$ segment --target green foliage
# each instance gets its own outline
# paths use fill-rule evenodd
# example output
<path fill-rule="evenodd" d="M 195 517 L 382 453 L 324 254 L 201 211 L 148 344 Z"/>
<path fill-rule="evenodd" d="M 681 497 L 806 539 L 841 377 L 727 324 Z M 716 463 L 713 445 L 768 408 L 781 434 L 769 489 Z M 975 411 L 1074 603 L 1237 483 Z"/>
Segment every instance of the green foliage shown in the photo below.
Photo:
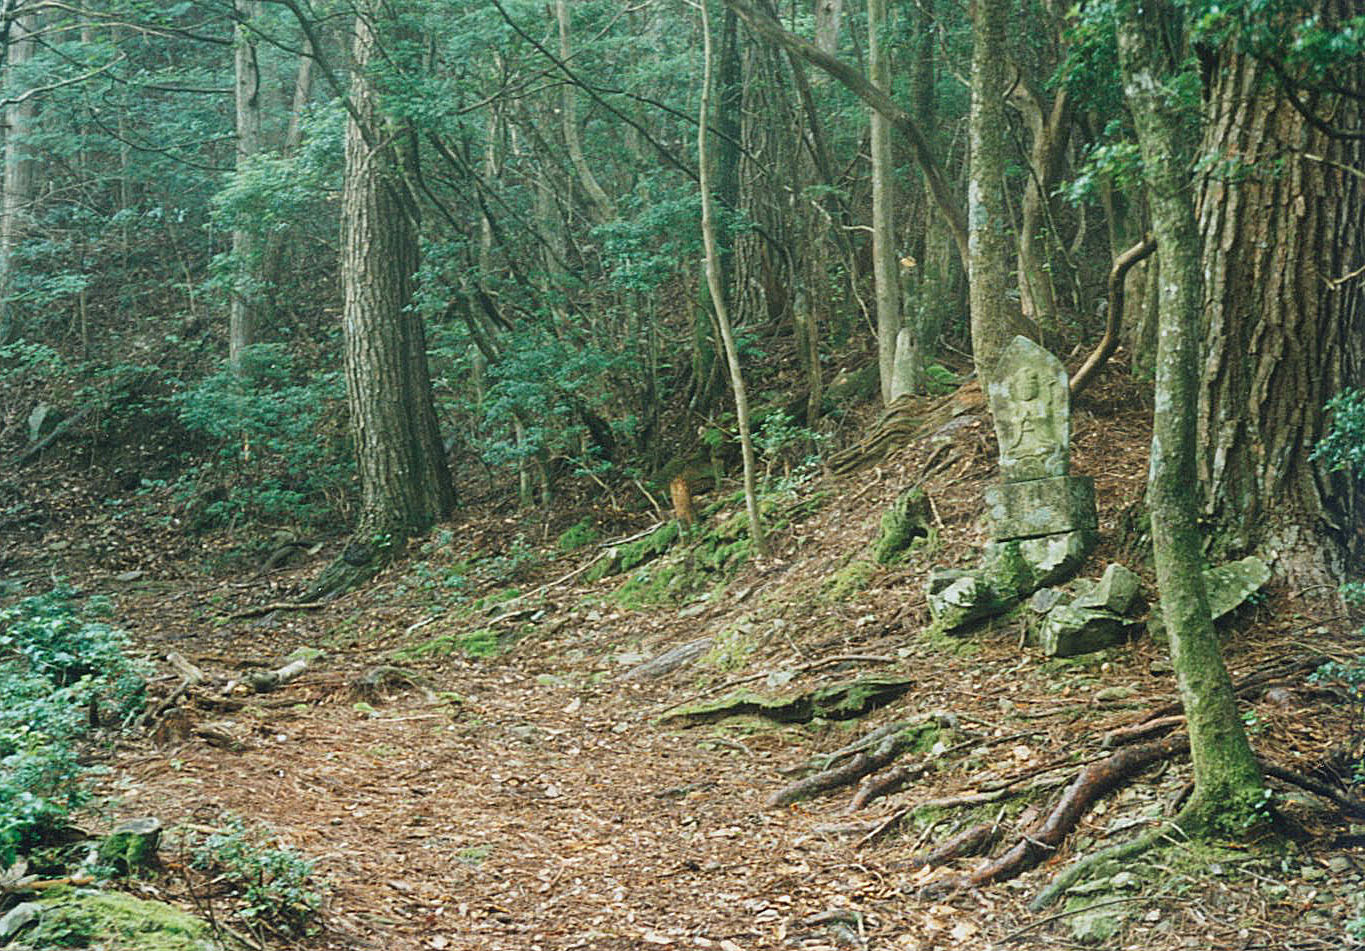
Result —
<path fill-rule="evenodd" d="M 1333 470 L 1353 473 L 1356 478 L 1365 479 L 1365 390 L 1347 389 L 1333 397 L 1326 405 L 1326 409 L 1332 416 L 1331 428 L 1327 436 L 1318 444 L 1313 453 L 1313 458 L 1327 463 Z"/>
<path fill-rule="evenodd" d="M 46 380 L 64 372 L 67 368 L 66 362 L 56 350 L 44 344 L 27 342 L 22 340 L 0 347 L 0 381 L 5 383 L 32 382 Z"/>
<path fill-rule="evenodd" d="M 289 847 L 273 847 L 268 844 L 269 837 L 250 833 L 240 819 L 228 817 L 226 831 L 211 835 L 193 851 L 192 860 L 194 867 L 211 872 L 237 890 L 242 902 L 236 914 L 250 923 L 261 922 L 297 935 L 308 934 L 312 930 L 311 923 L 321 906 L 323 885 L 314 878 L 314 862 Z"/>
<path fill-rule="evenodd" d="M 37 844 L 87 798 L 76 744 L 98 724 L 125 724 L 142 705 L 145 667 L 126 657 L 127 635 L 98 619 L 108 605 L 91 599 L 82 611 L 69 589 L 59 588 L 45 595 L 26 599 L 0 612 L 0 867 L 10 864 L 18 853 Z"/>
<path fill-rule="evenodd" d="M 223 490 L 203 504 L 196 518 L 199 527 L 247 519 L 277 519 L 293 524 L 323 521 L 337 514 L 336 507 L 354 471 L 348 445 L 337 419 L 344 388 L 340 373 L 320 373 L 300 382 L 290 353 L 280 344 L 258 344 L 245 350 L 240 375 L 225 368 L 171 399 L 183 426 L 207 439 L 215 454 L 183 476 L 177 490 L 183 501 L 193 502 L 206 486 L 220 486 Z"/>

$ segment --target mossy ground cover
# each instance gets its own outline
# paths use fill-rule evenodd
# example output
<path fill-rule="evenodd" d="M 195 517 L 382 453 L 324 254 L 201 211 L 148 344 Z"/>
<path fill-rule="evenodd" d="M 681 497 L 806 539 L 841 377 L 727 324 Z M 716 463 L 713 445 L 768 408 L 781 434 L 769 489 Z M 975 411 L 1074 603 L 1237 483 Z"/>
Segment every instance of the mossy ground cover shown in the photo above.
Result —
<path fill-rule="evenodd" d="M 39 903 L 39 914 L 35 924 L 21 932 L 7 947 L 16 951 L 49 951 L 66 948 L 98 948 L 104 951 L 212 951 L 244 948 L 240 943 L 222 943 L 207 922 L 161 902 L 147 901 L 119 892 L 82 889 L 62 889 L 48 893 Z"/>

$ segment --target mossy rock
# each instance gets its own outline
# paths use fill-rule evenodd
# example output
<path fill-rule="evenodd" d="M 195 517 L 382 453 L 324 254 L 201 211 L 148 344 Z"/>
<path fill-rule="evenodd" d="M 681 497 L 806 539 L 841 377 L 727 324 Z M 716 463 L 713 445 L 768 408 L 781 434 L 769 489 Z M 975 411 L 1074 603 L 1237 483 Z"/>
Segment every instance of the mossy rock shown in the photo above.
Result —
<path fill-rule="evenodd" d="M 100 844 L 99 855 L 102 864 L 114 868 L 121 873 L 134 873 L 156 867 L 159 863 L 157 853 L 162 827 L 161 822 L 154 817 L 146 817 L 126 821 L 117 826 Z"/>
<path fill-rule="evenodd" d="M 142 900 L 122 893 L 85 890 L 63 890 L 50 893 L 40 902 L 35 926 L 20 932 L 7 947 L 16 951 L 77 947 L 101 948 L 107 951 L 222 951 L 227 947 L 216 939 L 208 923 L 167 904 Z"/>
<path fill-rule="evenodd" d="M 900 697 L 913 686 L 914 680 L 907 678 L 868 677 L 804 692 L 770 696 L 747 690 L 738 690 L 720 699 L 681 707 L 666 713 L 664 720 L 684 719 L 696 722 L 709 722 L 739 715 L 757 715 L 780 723 L 805 723 L 814 719 L 845 720 L 861 716 Z"/>
<path fill-rule="evenodd" d="M 916 538 L 927 537 L 932 514 L 928 497 L 921 488 L 914 487 L 901 492 L 891 507 L 882 516 L 879 533 L 874 549 L 875 560 L 880 564 L 888 564 L 895 560 L 908 549 Z"/>

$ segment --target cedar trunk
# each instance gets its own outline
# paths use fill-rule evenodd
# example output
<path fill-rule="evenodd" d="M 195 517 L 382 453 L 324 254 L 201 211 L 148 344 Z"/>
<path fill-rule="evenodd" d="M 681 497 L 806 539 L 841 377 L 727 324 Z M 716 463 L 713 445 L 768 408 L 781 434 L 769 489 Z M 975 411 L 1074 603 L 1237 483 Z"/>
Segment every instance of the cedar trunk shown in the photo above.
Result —
<path fill-rule="evenodd" d="M 342 278 L 344 298 L 345 376 L 362 493 L 357 542 L 382 549 L 425 530 L 454 507 L 454 494 L 434 413 L 422 321 L 410 305 L 413 277 L 419 265 L 415 214 L 401 182 L 402 147 L 410 142 L 404 133 L 387 128 L 378 106 L 378 93 L 366 71 L 376 44 L 373 33 L 363 16 L 357 20 L 355 47 L 356 74 L 351 93 L 355 113 L 348 125 L 342 211 Z"/>
<path fill-rule="evenodd" d="M 1342 575 L 1345 553 L 1360 542 L 1361 485 L 1328 472 L 1309 455 L 1326 432 L 1323 404 L 1344 387 L 1365 384 L 1365 279 L 1357 271 L 1365 262 L 1365 192 L 1359 170 L 1365 166 L 1365 142 L 1334 139 L 1316 129 L 1295 110 L 1262 61 L 1228 51 L 1220 57 L 1208 91 L 1209 119 L 1202 144 L 1212 170 L 1202 186 L 1199 218 L 1209 302 L 1207 344 L 1199 403 L 1199 474 L 1206 493 L 1204 514 L 1222 557 L 1257 549 L 1280 559 L 1276 567 L 1295 589 L 1330 592 Z M 1344 98 L 1330 104 L 1332 123 L 1345 129 L 1365 127 L 1365 102 Z M 1318 0 L 1315 13 L 1329 21 L 1345 14 L 1346 0 Z M 1365 88 L 1365 67 L 1355 67 L 1354 87 Z"/>

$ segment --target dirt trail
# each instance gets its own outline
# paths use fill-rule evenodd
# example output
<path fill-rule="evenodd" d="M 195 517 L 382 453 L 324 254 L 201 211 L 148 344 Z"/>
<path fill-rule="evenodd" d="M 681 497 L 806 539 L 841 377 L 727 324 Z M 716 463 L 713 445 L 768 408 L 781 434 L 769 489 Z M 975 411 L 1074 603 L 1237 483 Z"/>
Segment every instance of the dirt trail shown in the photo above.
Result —
<path fill-rule="evenodd" d="M 388 948 L 783 947 L 787 937 L 817 938 L 829 928 L 800 921 L 844 908 L 859 913 L 864 932 L 911 934 L 906 897 L 911 875 L 866 864 L 843 843 L 809 836 L 812 826 L 829 821 L 827 804 L 812 812 L 763 809 L 779 764 L 809 753 L 798 729 L 766 731 L 737 740 L 711 729 L 674 730 L 651 723 L 668 690 L 589 682 L 615 666 L 608 654 L 565 667 L 514 651 L 499 660 L 454 665 L 433 675 L 436 689 L 456 691 L 464 700 L 453 708 L 410 691 L 365 716 L 339 700 L 309 707 L 307 698 L 337 687 L 334 672 L 292 686 L 299 705 L 275 709 L 255 730 L 247 752 L 234 753 L 201 744 L 124 764 L 123 807 L 158 814 L 167 822 L 213 823 L 226 811 L 266 824 L 320 862 L 320 871 L 337 885 L 329 907 L 330 946 L 368 943 Z M 588 654 L 608 646 L 577 636 L 577 652 Z M 836 931 L 859 928 L 834 916 Z"/>

